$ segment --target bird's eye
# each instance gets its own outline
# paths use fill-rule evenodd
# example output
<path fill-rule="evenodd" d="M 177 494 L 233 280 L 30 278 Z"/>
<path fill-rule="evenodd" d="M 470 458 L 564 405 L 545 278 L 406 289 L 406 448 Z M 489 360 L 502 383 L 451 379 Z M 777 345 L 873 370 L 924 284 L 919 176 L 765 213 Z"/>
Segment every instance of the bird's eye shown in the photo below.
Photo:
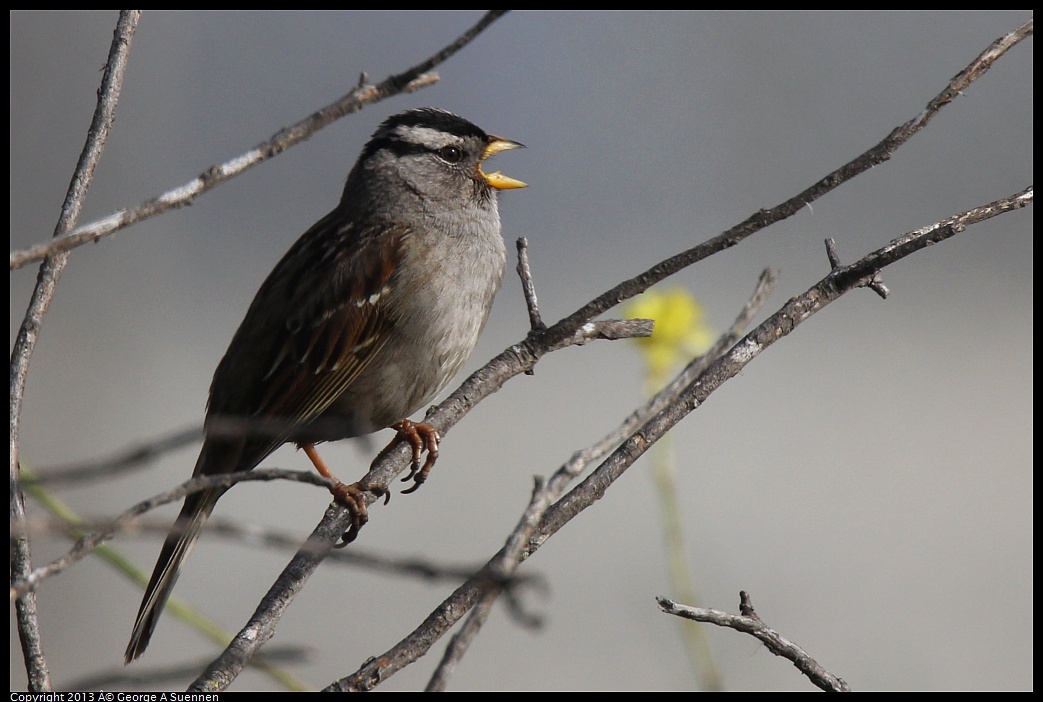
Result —
<path fill-rule="evenodd" d="M 456 146 L 443 146 L 438 153 L 441 158 L 451 164 L 459 163 L 464 157 L 464 153 L 462 149 Z"/>

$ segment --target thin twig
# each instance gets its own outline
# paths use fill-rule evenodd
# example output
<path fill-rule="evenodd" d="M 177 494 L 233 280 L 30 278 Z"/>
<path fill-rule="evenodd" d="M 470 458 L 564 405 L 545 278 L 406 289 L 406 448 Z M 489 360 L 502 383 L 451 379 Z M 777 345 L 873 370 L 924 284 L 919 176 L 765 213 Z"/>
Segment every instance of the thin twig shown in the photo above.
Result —
<path fill-rule="evenodd" d="M 74 171 L 54 234 L 59 238 L 74 227 L 79 216 L 114 119 L 133 35 L 140 17 L 140 10 L 126 10 L 120 12 L 104 70 L 96 107 L 85 143 Z M 41 325 L 67 260 L 67 254 L 59 254 L 45 260 L 40 269 L 32 297 L 14 344 L 10 366 L 10 507 L 12 524 L 23 524 L 25 518 L 23 497 L 18 485 L 18 459 L 21 409 L 29 363 Z M 35 596 L 28 593 L 18 599 L 16 605 L 19 633 L 31 691 L 47 691 L 51 689 L 50 677 L 40 640 Z M 16 579 L 31 571 L 31 551 L 26 537 L 15 540 L 11 555 L 11 578 Z"/>
<path fill-rule="evenodd" d="M 443 691 L 451 675 L 482 627 L 505 584 L 521 563 L 525 546 L 553 499 L 543 480 L 537 477 L 529 504 L 500 553 L 489 562 L 485 568 L 474 576 L 471 580 L 482 582 L 485 592 L 471 612 L 462 628 L 451 640 L 443 657 L 429 681 L 426 691 Z"/>
<path fill-rule="evenodd" d="M 866 285 L 877 271 L 919 250 L 955 235 L 970 225 L 1012 210 L 1028 206 L 1032 201 L 1032 187 L 1023 191 L 897 238 L 884 247 L 869 254 L 853 264 L 834 270 L 804 293 L 791 299 L 778 311 L 749 333 L 726 354 L 716 361 L 665 408 L 641 427 L 606 459 L 592 474 L 549 510 L 538 534 L 539 539 L 547 539 L 580 512 L 602 496 L 605 490 L 646 451 L 679 421 L 700 406 L 722 384 L 739 373 L 745 366 L 769 347 L 789 334 L 804 321 L 849 291 Z"/>
<path fill-rule="evenodd" d="M 121 450 L 111 457 L 79 463 L 36 469 L 38 474 L 32 479 L 33 483 L 41 485 L 59 483 L 64 487 L 74 486 L 78 483 L 95 483 L 100 479 L 106 479 L 121 475 L 137 468 L 141 468 L 165 454 L 202 440 L 203 434 L 202 425 L 190 428 L 178 430 L 156 438 L 145 441 Z"/>
<path fill-rule="evenodd" d="M 364 76 L 357 87 L 329 105 L 318 110 L 297 123 L 280 131 L 246 153 L 209 168 L 192 180 L 132 208 L 124 208 L 102 219 L 83 226 L 56 239 L 10 254 L 10 266 L 13 270 L 60 251 L 65 251 L 95 240 L 172 209 L 192 204 L 196 197 L 301 142 L 335 121 L 364 107 L 404 92 L 412 92 L 434 84 L 439 80 L 438 75 L 427 73 L 434 67 L 442 63 L 470 42 L 487 27 L 508 11 L 489 11 L 481 20 L 446 47 L 424 61 L 375 85 L 367 83 Z"/>
<path fill-rule="evenodd" d="M 481 569 L 482 563 L 450 565 L 415 556 L 393 556 L 354 547 L 332 551 L 327 556 L 327 563 L 365 569 L 375 572 L 433 582 L 461 582 L 472 576 Z M 211 517 L 204 528 L 207 539 L 220 538 L 241 546 L 251 546 L 265 550 L 276 548 L 296 551 L 300 546 L 300 535 L 263 525 Z M 30 519 L 26 526 L 27 533 L 34 537 L 61 535 L 79 540 L 85 532 L 104 532 L 112 527 L 112 518 L 80 519 L 72 521 L 59 516 Z M 137 520 L 121 529 L 125 533 L 166 537 L 170 531 L 170 520 Z M 541 587 L 545 585 L 541 576 L 525 575 L 512 577 L 506 584 L 511 586 L 522 585 Z M 23 582 L 14 585 L 25 587 Z"/>
<path fill-rule="evenodd" d="M 117 532 L 127 528 L 133 520 L 146 512 L 166 504 L 179 500 L 187 495 L 215 487 L 229 487 L 240 482 L 287 480 L 320 486 L 328 490 L 336 485 L 333 481 L 310 471 L 297 471 L 274 469 L 254 469 L 256 470 L 225 474 L 195 477 L 170 490 L 140 502 L 127 509 L 104 527 L 80 538 L 70 551 L 63 556 L 16 579 L 12 579 L 11 597 L 21 596 L 37 588 L 41 581 L 65 570 L 88 555 L 98 546 L 112 539 Z M 19 526 L 12 523 L 12 530 Z"/>
<path fill-rule="evenodd" d="M 60 524 L 59 528 L 71 539 L 76 540 L 83 536 L 90 527 L 71 507 L 39 485 L 26 485 L 25 490 L 39 508 L 55 516 L 54 522 Z M 166 609 L 169 615 L 187 624 L 215 646 L 223 647 L 233 636 L 216 622 L 188 603 L 174 597 L 167 602 Z M 139 587 L 144 588 L 148 581 L 148 576 L 130 559 L 113 547 L 103 543 L 93 550 L 94 557 L 132 581 Z M 275 663 L 264 655 L 267 651 L 251 660 L 250 667 L 262 672 L 278 684 L 289 690 L 306 690 L 312 688 L 287 669 Z M 64 683 L 66 689 L 86 689 L 71 683 Z M 106 528 L 111 520 L 105 520 L 101 525 Z M 29 475 L 31 471 L 26 471 L 23 466 L 23 472 Z M 166 524 L 164 532 L 170 527 Z"/>
<path fill-rule="evenodd" d="M 441 692 L 446 691 L 449 679 L 455 671 L 463 656 L 474 641 L 491 612 L 496 600 L 496 593 L 486 592 L 470 611 L 459 631 L 452 636 L 440 661 L 425 687 L 425 692 Z"/>
<path fill-rule="evenodd" d="M 550 480 L 551 485 L 562 494 L 565 486 L 585 471 L 590 464 L 600 460 L 618 446 L 640 426 L 675 400 L 683 390 L 714 361 L 731 348 L 742 335 L 753 318 L 765 303 L 777 284 L 777 272 L 766 268 L 760 275 L 753 293 L 728 330 L 718 338 L 707 352 L 691 361 L 673 380 L 636 409 L 622 422 L 599 441 L 586 448 L 576 452 L 569 460 L 557 470 Z"/>
<path fill-rule="evenodd" d="M 517 271 L 521 280 L 524 298 L 530 319 L 530 329 L 534 331 L 542 331 L 546 328 L 539 311 L 537 298 L 528 260 L 528 243 L 526 237 L 520 237 L 516 243 L 518 258 Z"/>
<path fill-rule="evenodd" d="M 741 591 L 740 596 L 743 601 L 742 608 L 751 614 L 734 615 L 719 610 L 691 607 L 677 603 L 665 597 L 657 597 L 657 601 L 663 612 L 695 621 L 709 623 L 752 635 L 761 641 L 774 654 L 790 660 L 814 684 L 825 691 L 850 692 L 850 688 L 845 681 L 829 672 L 802 649 L 765 624 L 753 611 L 747 593 Z"/>
<path fill-rule="evenodd" d="M 206 661 L 202 655 L 188 661 L 144 668 L 133 666 L 121 666 L 70 680 L 63 686 L 69 690 L 101 690 L 107 688 L 138 689 L 136 690 L 167 688 L 172 689 L 186 677 L 195 673 Z M 258 662 L 266 666 L 280 666 L 297 668 L 314 660 L 312 647 L 287 644 L 269 646 L 258 658 Z M 293 691 L 306 692 L 310 689 L 301 686 Z M 129 695 L 123 699 L 130 699 Z"/>
<path fill-rule="evenodd" d="M 527 341 L 533 354 L 537 353 L 545 344 L 570 333 L 579 325 L 636 295 L 669 276 L 718 252 L 736 245 L 754 233 L 791 216 L 854 177 L 886 161 L 915 134 L 925 127 L 930 120 L 973 82 L 987 71 L 998 58 L 1033 32 L 1033 20 L 1031 19 L 1016 30 L 998 39 L 956 76 L 949 83 L 917 116 L 894 129 L 878 144 L 824 177 L 801 193 L 770 209 L 758 211 L 739 224 L 709 240 L 663 261 L 637 276 L 615 286 L 563 319 L 541 334 L 532 334 Z"/>

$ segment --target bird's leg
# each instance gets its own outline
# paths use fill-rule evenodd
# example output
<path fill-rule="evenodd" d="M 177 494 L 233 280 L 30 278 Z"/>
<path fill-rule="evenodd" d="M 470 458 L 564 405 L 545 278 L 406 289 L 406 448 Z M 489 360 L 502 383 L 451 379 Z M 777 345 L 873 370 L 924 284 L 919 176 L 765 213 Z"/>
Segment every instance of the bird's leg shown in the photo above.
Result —
<path fill-rule="evenodd" d="M 387 455 L 401 441 L 406 441 L 411 445 L 413 454 L 409 474 L 403 478 L 403 483 L 413 479 L 414 485 L 402 492 L 406 494 L 416 491 L 425 481 L 439 455 L 438 448 L 441 438 L 437 430 L 429 424 L 415 422 L 405 419 L 389 427 L 398 432 L 396 437 L 382 450 L 374 460 L 374 465 Z M 421 468 L 421 460 L 422 452 L 426 449 L 428 454 Z"/>
<path fill-rule="evenodd" d="M 335 500 L 348 510 L 352 518 L 352 524 L 348 531 L 343 534 L 341 542 L 336 547 L 343 547 L 355 540 L 360 530 L 368 521 L 368 510 L 364 497 L 365 492 L 369 492 L 377 496 L 390 497 L 389 493 L 384 486 L 371 483 L 356 482 L 350 485 L 342 482 L 333 475 L 319 455 L 312 443 L 300 445 L 320 475 L 336 483 L 330 490 Z"/>

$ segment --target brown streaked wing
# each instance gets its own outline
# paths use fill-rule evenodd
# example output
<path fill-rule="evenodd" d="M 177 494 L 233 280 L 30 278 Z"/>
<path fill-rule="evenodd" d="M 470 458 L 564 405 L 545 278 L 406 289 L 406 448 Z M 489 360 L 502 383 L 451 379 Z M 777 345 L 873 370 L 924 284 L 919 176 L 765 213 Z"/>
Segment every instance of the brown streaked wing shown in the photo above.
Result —
<path fill-rule="evenodd" d="M 252 442 L 238 469 L 251 467 L 330 406 L 383 347 L 391 321 L 384 311 L 385 292 L 402 253 L 402 244 L 409 231 L 405 228 L 372 227 L 361 231 L 344 224 L 345 216 L 334 211 L 314 225 L 285 255 L 262 286 L 216 372 L 207 415 L 229 416 L 255 422 L 267 439 Z M 379 235 L 381 246 L 372 245 Z"/>

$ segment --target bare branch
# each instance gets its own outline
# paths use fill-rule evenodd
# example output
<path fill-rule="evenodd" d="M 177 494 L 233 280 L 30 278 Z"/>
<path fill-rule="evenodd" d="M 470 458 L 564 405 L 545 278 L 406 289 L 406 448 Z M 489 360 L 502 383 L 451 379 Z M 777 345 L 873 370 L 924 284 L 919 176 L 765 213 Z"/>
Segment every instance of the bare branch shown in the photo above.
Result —
<path fill-rule="evenodd" d="M 618 340 L 630 338 L 650 337 L 654 327 L 654 321 L 649 319 L 630 319 L 628 320 L 603 320 L 587 323 L 575 330 L 572 335 L 564 339 L 558 344 L 547 349 L 547 353 L 575 345 L 582 345 L 595 340 Z"/>
<path fill-rule="evenodd" d="M 112 457 L 79 463 L 38 469 L 38 475 L 31 479 L 22 479 L 26 484 L 31 483 L 41 485 L 59 483 L 64 487 L 74 486 L 78 483 L 87 483 L 120 475 L 144 466 L 166 453 L 200 441 L 203 436 L 203 427 L 197 426 L 187 429 L 183 429 L 122 449 Z"/>
<path fill-rule="evenodd" d="M 844 680 L 833 675 L 799 647 L 765 624 L 753 610 L 746 592 L 741 593 L 743 615 L 733 615 L 719 610 L 691 607 L 676 603 L 666 597 L 657 597 L 658 603 L 663 612 L 695 621 L 709 623 L 728 628 L 755 636 L 774 654 L 792 661 L 795 666 L 818 687 L 826 691 L 849 692 L 850 688 Z"/>
<path fill-rule="evenodd" d="M 546 337 L 553 340 L 570 333 L 575 327 L 636 295 L 669 276 L 720 251 L 730 248 L 768 226 L 791 216 L 854 177 L 890 159 L 893 153 L 924 127 L 939 111 L 988 70 L 995 61 L 1011 48 L 1032 34 L 1034 23 L 1031 19 L 1016 30 L 995 41 L 951 81 L 916 117 L 897 127 L 877 145 L 824 177 L 801 193 L 770 209 L 759 211 L 720 235 L 663 261 L 637 276 L 615 286 L 560 321 L 541 335 L 539 343 L 532 343 L 534 353 Z"/>
<path fill-rule="evenodd" d="M 404 92 L 412 92 L 434 84 L 439 80 L 439 75 L 428 73 L 432 68 L 442 63 L 465 46 L 507 11 L 489 11 L 480 21 L 449 45 L 424 61 L 375 85 L 367 83 L 364 74 L 357 87 L 329 105 L 318 110 L 299 122 L 282 130 L 244 154 L 212 166 L 195 178 L 133 208 L 125 208 L 102 219 L 86 225 L 52 240 L 11 254 L 9 269 L 13 270 L 61 251 L 65 251 L 95 240 L 172 209 L 192 204 L 196 197 L 298 144 L 340 118 L 359 111 L 364 107 Z"/>
<path fill-rule="evenodd" d="M 350 549 L 335 550 L 327 554 L 327 563 L 360 568 L 376 572 L 434 582 L 461 582 L 472 576 L 481 569 L 482 563 L 450 565 L 414 556 L 393 556 L 354 547 Z M 300 547 L 300 535 L 257 524 L 211 517 L 204 528 L 207 538 L 221 538 L 240 545 L 266 549 L 278 548 L 294 551 Z M 61 534 L 78 540 L 85 532 L 103 532 L 111 528 L 112 520 L 108 518 L 73 520 L 57 517 L 37 517 L 29 520 L 26 526 L 27 533 L 35 537 Z M 136 520 L 124 525 L 123 532 L 138 535 L 154 535 L 165 538 L 170 532 L 170 520 Z M 524 585 L 543 587 L 542 576 L 516 575 L 503 583 L 509 586 Z M 19 582 L 15 586 L 24 587 L 25 583 Z"/>
<path fill-rule="evenodd" d="M 553 493 L 540 478 L 536 478 L 533 494 L 529 504 L 504 546 L 485 566 L 437 609 L 404 641 L 381 657 L 374 659 L 353 675 L 332 684 L 324 691 L 358 691 L 372 689 L 371 681 L 380 681 L 425 653 L 441 636 L 451 626 L 470 609 L 474 608 L 464 627 L 450 644 L 427 689 L 433 691 L 443 689 L 454 668 L 478 633 L 505 584 L 525 557 L 526 545 L 553 500 Z M 466 591 L 474 599 L 464 608 L 452 608 L 451 601 Z"/>
<path fill-rule="evenodd" d="M 485 568 L 474 576 L 472 580 L 485 581 L 485 592 L 471 612 L 461 630 L 452 638 L 440 663 L 429 682 L 426 691 L 443 691 L 449 678 L 483 625 L 504 586 L 522 561 L 525 545 L 552 501 L 553 495 L 546 487 L 543 480 L 537 477 L 530 502 L 501 552 L 494 557 Z"/>
<path fill-rule="evenodd" d="M 827 257 L 830 263 L 832 269 L 836 269 L 842 267 L 837 249 L 835 240 L 831 238 L 826 238 L 825 243 L 827 253 Z M 883 282 L 881 275 L 877 272 L 873 277 L 866 285 L 875 292 L 883 299 L 887 299 L 889 294 L 889 290 Z"/>
<path fill-rule="evenodd" d="M 1023 191 L 902 236 L 854 263 L 834 270 L 804 293 L 791 299 L 777 312 L 747 335 L 726 354 L 713 363 L 660 412 L 642 426 L 579 485 L 549 510 L 534 542 L 530 546 L 533 550 L 585 508 L 593 504 L 616 479 L 681 419 L 699 406 L 725 382 L 739 373 L 745 366 L 769 347 L 789 334 L 805 320 L 851 290 L 868 285 L 879 270 L 919 250 L 953 236 L 970 225 L 1012 210 L 1028 206 L 1032 201 L 1032 187 Z"/>
<path fill-rule="evenodd" d="M 441 692 L 446 691 L 448 682 L 464 655 L 476 638 L 482 626 L 487 619 L 497 599 L 494 593 L 489 592 L 474 605 L 459 631 L 452 636 L 440 661 L 425 688 L 424 692 Z"/>
<path fill-rule="evenodd" d="M 705 354 L 692 360 L 673 380 L 639 407 L 613 430 L 593 445 L 576 453 L 556 471 L 550 482 L 560 490 L 559 495 L 563 493 L 564 487 L 576 477 L 584 472 L 590 464 L 601 459 L 628 437 L 641 425 L 676 399 L 682 391 L 712 363 L 734 345 L 753 318 L 765 303 L 777 284 L 777 273 L 767 268 L 761 274 L 751 298 L 737 316 L 730 328 L 723 334 Z"/>
<path fill-rule="evenodd" d="M 71 690 L 99 690 L 118 686 L 124 689 L 149 689 L 159 687 L 174 687 L 187 676 L 192 674 L 205 664 L 205 659 L 201 656 L 186 662 L 144 668 L 122 666 L 68 681 L 64 688 Z M 253 661 L 266 668 L 277 666 L 299 666 L 312 661 L 314 649 L 310 647 L 284 644 L 270 646 Z M 307 692 L 308 688 L 298 685 L 296 691 Z"/>
<path fill-rule="evenodd" d="M 240 482 L 286 480 L 316 485 L 328 490 L 334 486 L 334 482 L 309 471 L 294 471 L 274 469 L 256 469 L 256 470 L 192 478 L 175 488 L 140 502 L 129 508 L 103 528 L 82 537 L 67 554 L 42 567 L 36 569 L 22 577 L 12 580 L 11 597 L 19 597 L 35 589 L 42 580 L 65 570 L 88 555 L 99 545 L 112 539 L 118 531 L 125 529 L 132 520 L 151 509 L 179 500 L 187 495 L 215 487 L 228 487 Z M 16 534 L 16 524 L 12 523 L 12 532 Z"/>
<path fill-rule="evenodd" d="M 74 227 L 80 213 L 113 122 L 127 63 L 132 38 L 140 17 L 140 11 L 121 11 L 105 66 L 96 109 L 64 202 L 54 236 L 58 238 Z M 13 348 L 10 367 L 10 507 L 12 524 L 24 524 L 24 501 L 18 483 L 18 457 L 21 409 L 29 363 L 41 325 L 67 260 L 67 254 L 60 254 L 47 259 L 41 267 L 31 300 Z M 28 674 L 30 691 L 46 691 L 51 689 L 50 677 L 40 641 L 35 596 L 27 593 L 18 599 L 16 605 L 19 634 Z M 19 578 L 31 570 L 31 553 L 27 539 L 21 538 L 15 541 L 12 549 L 11 578 Z"/>
<path fill-rule="evenodd" d="M 516 243 L 518 258 L 517 271 L 521 280 L 524 297 L 529 314 L 531 331 L 543 331 L 546 327 L 540 315 L 536 293 L 529 266 L 528 255 L 528 243 L 526 237 L 520 237 Z"/>

